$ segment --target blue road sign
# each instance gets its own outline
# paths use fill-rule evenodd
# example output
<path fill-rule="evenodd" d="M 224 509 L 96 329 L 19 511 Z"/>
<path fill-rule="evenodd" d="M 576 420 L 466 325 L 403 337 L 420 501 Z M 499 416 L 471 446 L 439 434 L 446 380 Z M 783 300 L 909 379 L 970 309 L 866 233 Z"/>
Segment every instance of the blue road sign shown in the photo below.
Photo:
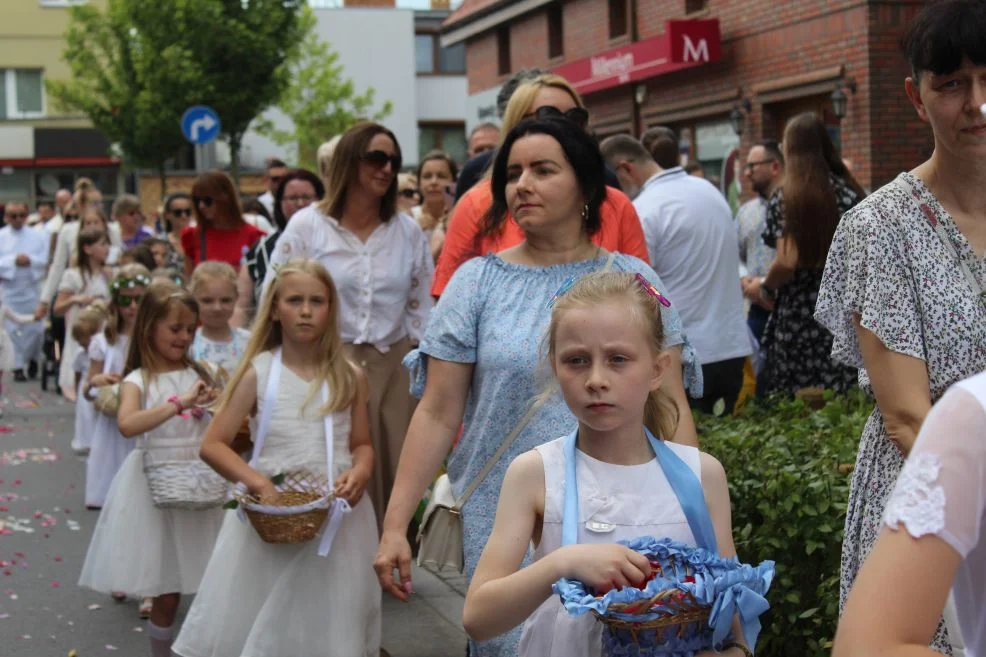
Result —
<path fill-rule="evenodd" d="M 181 128 L 185 139 L 193 144 L 206 144 L 215 140 L 219 133 L 221 125 L 218 114 L 212 108 L 198 104 L 187 109 L 181 118 Z"/>

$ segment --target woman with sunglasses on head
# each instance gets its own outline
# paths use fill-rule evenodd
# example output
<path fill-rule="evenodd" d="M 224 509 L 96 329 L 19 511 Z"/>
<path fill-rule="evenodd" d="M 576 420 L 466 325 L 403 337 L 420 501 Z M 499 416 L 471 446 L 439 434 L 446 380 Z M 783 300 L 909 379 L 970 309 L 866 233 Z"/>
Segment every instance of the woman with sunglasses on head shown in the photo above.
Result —
<path fill-rule="evenodd" d="M 422 201 L 420 206 L 416 207 L 414 217 L 428 238 L 433 258 L 437 260 L 443 246 L 450 212 L 454 202 L 454 188 L 459 168 L 449 154 L 433 149 L 419 163 L 417 177 Z"/>
<path fill-rule="evenodd" d="M 281 177 L 279 183 L 274 192 L 274 232 L 259 240 L 249 251 L 239 272 L 237 282 L 237 303 L 231 323 L 234 328 L 244 327 L 251 321 L 276 245 L 288 223 L 299 211 L 322 199 L 325 194 L 325 188 L 321 180 L 312 172 L 305 169 L 290 170 Z"/>
<path fill-rule="evenodd" d="M 181 234 L 181 242 L 186 261 L 185 265 L 186 273 L 190 275 L 195 266 L 206 260 L 226 262 L 238 270 L 245 254 L 266 233 L 244 220 L 239 198 L 230 176 L 219 170 L 212 170 L 199 175 L 194 182 L 192 190 L 192 204 L 196 222 L 196 227 L 186 227 Z"/>
<path fill-rule="evenodd" d="M 506 221 L 515 222 L 523 237 L 518 245 L 471 260 L 457 271 L 434 311 L 419 350 L 408 359 L 415 372 L 415 393 L 424 393 L 411 421 L 375 564 L 383 589 L 404 600 L 411 591 L 407 528 L 424 493 L 447 457 L 451 485 L 459 501 L 468 487 L 476 492 L 461 503 L 465 573 L 471 577 L 492 527 L 502 481 L 508 465 L 515 457 L 575 427 L 575 418 L 559 395 L 546 394 L 535 408 L 530 402 L 542 392 L 539 371 L 541 342 L 549 322 L 552 297 L 581 276 L 604 269 L 642 275 L 657 294 L 664 286 L 646 262 L 601 248 L 594 239 L 602 227 L 601 209 L 607 195 L 601 154 L 595 141 L 573 122 L 560 118 L 524 120 L 506 135 L 492 168 L 493 204 L 480 229 L 485 235 L 498 232 Z M 695 430 L 682 385 L 681 361 L 684 344 L 677 310 L 661 304 L 667 352 L 673 363 L 661 388 L 673 398 L 680 422 L 672 440 L 696 446 Z M 517 632 L 471 647 L 472 657 L 497 657 L 517 654 Z M 464 430 L 453 448 L 460 424 Z M 393 570 L 401 574 L 396 583 Z"/>
<path fill-rule="evenodd" d="M 453 209 L 443 247 L 437 263 L 431 293 L 436 297 L 440 296 L 457 268 L 473 257 L 499 251 L 523 242 L 523 232 L 510 217 L 493 233 L 483 233 L 482 219 L 492 205 L 493 197 L 489 178 L 477 184 L 461 197 Z M 564 117 L 583 130 L 587 129 L 588 115 L 580 95 L 563 77 L 547 73 L 519 86 L 511 97 L 503 116 L 502 135 L 506 134 L 524 118 L 535 117 L 539 118 Z M 593 237 L 594 242 L 608 250 L 635 256 L 647 262 L 648 254 L 641 224 L 630 199 L 616 188 L 607 185 L 601 211 L 602 228 Z M 605 175 L 605 167 L 599 174 Z"/>
<path fill-rule="evenodd" d="M 374 453 L 374 474 L 369 489 L 379 521 L 386 506 L 413 407 L 409 389 L 409 377 L 401 362 L 412 346 L 420 341 L 432 306 L 429 291 L 433 269 L 427 238 L 413 219 L 397 210 L 397 174 L 403 162 L 399 145 L 391 130 L 373 122 L 362 122 L 349 129 L 339 141 L 329 165 L 323 200 L 298 212 L 284 230 L 273 253 L 263 286 L 268 286 L 278 265 L 299 258 L 316 259 L 327 268 L 338 288 L 340 331 L 350 358 L 363 367 L 369 378 L 371 392 L 369 414 Z"/>

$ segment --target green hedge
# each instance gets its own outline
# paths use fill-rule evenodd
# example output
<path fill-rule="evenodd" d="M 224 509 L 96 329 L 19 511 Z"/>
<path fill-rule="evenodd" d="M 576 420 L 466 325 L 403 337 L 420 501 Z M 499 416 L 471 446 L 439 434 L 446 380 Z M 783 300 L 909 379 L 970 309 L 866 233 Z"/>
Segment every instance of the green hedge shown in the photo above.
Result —
<path fill-rule="evenodd" d="M 776 561 L 776 575 L 769 595 L 772 610 L 763 617 L 763 629 L 757 645 L 758 657 L 828 657 L 838 618 L 839 580 L 842 537 L 851 473 L 859 438 L 874 403 L 861 392 L 857 391 L 841 398 L 825 392 L 825 406 L 814 411 L 801 400 L 780 400 L 768 406 L 748 405 L 737 417 L 696 415 L 702 449 L 719 458 L 727 473 L 732 503 L 733 530 L 738 554 L 745 563 L 758 563 L 766 558 Z"/>

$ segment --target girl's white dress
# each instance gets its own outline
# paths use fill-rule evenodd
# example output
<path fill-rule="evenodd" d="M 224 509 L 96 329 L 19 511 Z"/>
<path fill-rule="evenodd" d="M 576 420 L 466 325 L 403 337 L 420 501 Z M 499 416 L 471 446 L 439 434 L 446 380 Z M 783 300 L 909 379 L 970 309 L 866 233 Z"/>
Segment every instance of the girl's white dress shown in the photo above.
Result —
<path fill-rule="evenodd" d="M 87 461 L 85 506 L 100 507 L 104 504 L 113 479 L 127 457 L 134 448 L 135 440 L 124 438 L 119 432 L 116 418 L 111 418 L 99 412 L 93 411 L 94 421 L 90 429 L 92 433 L 90 453 Z M 104 362 L 103 373 L 122 373 L 125 365 L 129 340 L 127 336 L 119 335 L 115 344 L 109 345 L 105 336 L 102 332 L 92 338 L 89 348 L 90 361 L 100 361 Z M 93 388 L 91 393 L 95 399 L 98 389 Z"/>
<path fill-rule="evenodd" d="M 57 292 L 69 291 L 73 294 L 82 294 L 103 299 L 109 299 L 109 281 L 103 271 L 84 279 L 78 267 L 65 270 Z M 73 365 L 76 355 L 83 349 L 71 336 L 71 327 L 82 307 L 75 305 L 69 309 L 66 318 L 66 335 L 63 352 L 61 355 L 59 373 L 59 386 L 71 388 L 75 386 Z"/>
<path fill-rule="evenodd" d="M 89 358 L 87 350 L 80 350 L 76 355 L 73 365 L 73 375 L 80 372 L 81 376 L 77 389 L 77 397 L 75 409 L 75 421 L 73 438 L 71 445 L 73 450 L 77 452 L 90 450 L 92 443 L 92 430 L 95 419 L 96 413 L 92 402 L 85 398 L 83 393 L 87 384 L 86 379 L 89 367 Z"/>
<path fill-rule="evenodd" d="M 250 524 L 240 519 L 236 512 L 228 512 L 198 593 L 171 650 L 182 657 L 312 657 L 329 654 L 333 657 L 379 657 L 381 625 L 381 592 L 372 564 L 378 541 L 374 510 L 367 494 L 343 520 L 327 557 L 317 556 L 318 537 L 302 544 L 282 545 L 264 543 Z M 316 412 L 321 403 L 319 394 L 303 410 L 298 407 L 308 396 L 309 384 L 283 366 L 277 398 L 257 468 L 268 476 L 303 469 L 325 475 L 326 451 L 323 418 Z M 348 410 L 332 415 L 334 434 L 333 478 L 351 467 L 352 458 L 349 446 L 351 415 Z M 262 413 L 272 353 L 264 352 L 251 361 L 257 374 L 258 417 Z"/>
<path fill-rule="evenodd" d="M 668 538 L 692 545 L 696 542 L 680 504 L 656 459 L 640 465 L 624 466 L 605 463 L 576 450 L 579 506 L 578 543 L 583 544 L 608 544 L 648 535 L 657 538 Z M 521 636 L 519 654 L 523 657 L 600 657 L 602 653 L 602 625 L 590 614 L 574 618 L 567 612 L 556 595 L 552 595 L 526 620 Z M 535 447 L 543 462 L 545 481 L 545 505 L 541 541 L 532 553 L 534 561 L 561 547 L 565 483 L 564 438 Z M 701 478 L 700 453 L 696 448 L 667 442 L 668 446 Z"/>
<path fill-rule="evenodd" d="M 143 451 L 150 446 L 164 458 L 197 458 L 201 441 L 208 424 L 208 415 L 200 420 L 176 416 L 139 438 L 131 439 L 138 445 L 129 455 L 115 478 L 93 534 L 78 584 L 103 592 L 123 592 L 136 597 L 147 597 L 170 593 L 193 593 L 197 590 L 224 517 L 221 507 L 203 510 L 161 509 L 154 506 L 143 469 Z M 159 406 L 172 396 L 185 393 L 199 377 L 193 369 L 159 374 L 150 383 L 145 408 Z M 125 381 L 137 385 L 145 393 L 141 369 L 126 376 Z"/>

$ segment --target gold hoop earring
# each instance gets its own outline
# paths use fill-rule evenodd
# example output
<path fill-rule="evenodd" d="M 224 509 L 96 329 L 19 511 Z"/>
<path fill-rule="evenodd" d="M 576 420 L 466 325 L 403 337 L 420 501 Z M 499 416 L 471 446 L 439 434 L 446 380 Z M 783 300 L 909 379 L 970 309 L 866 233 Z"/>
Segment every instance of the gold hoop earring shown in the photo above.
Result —
<path fill-rule="evenodd" d="M 584 203 L 581 212 L 581 217 L 583 222 L 587 223 L 589 219 L 589 207 L 587 203 Z"/>

